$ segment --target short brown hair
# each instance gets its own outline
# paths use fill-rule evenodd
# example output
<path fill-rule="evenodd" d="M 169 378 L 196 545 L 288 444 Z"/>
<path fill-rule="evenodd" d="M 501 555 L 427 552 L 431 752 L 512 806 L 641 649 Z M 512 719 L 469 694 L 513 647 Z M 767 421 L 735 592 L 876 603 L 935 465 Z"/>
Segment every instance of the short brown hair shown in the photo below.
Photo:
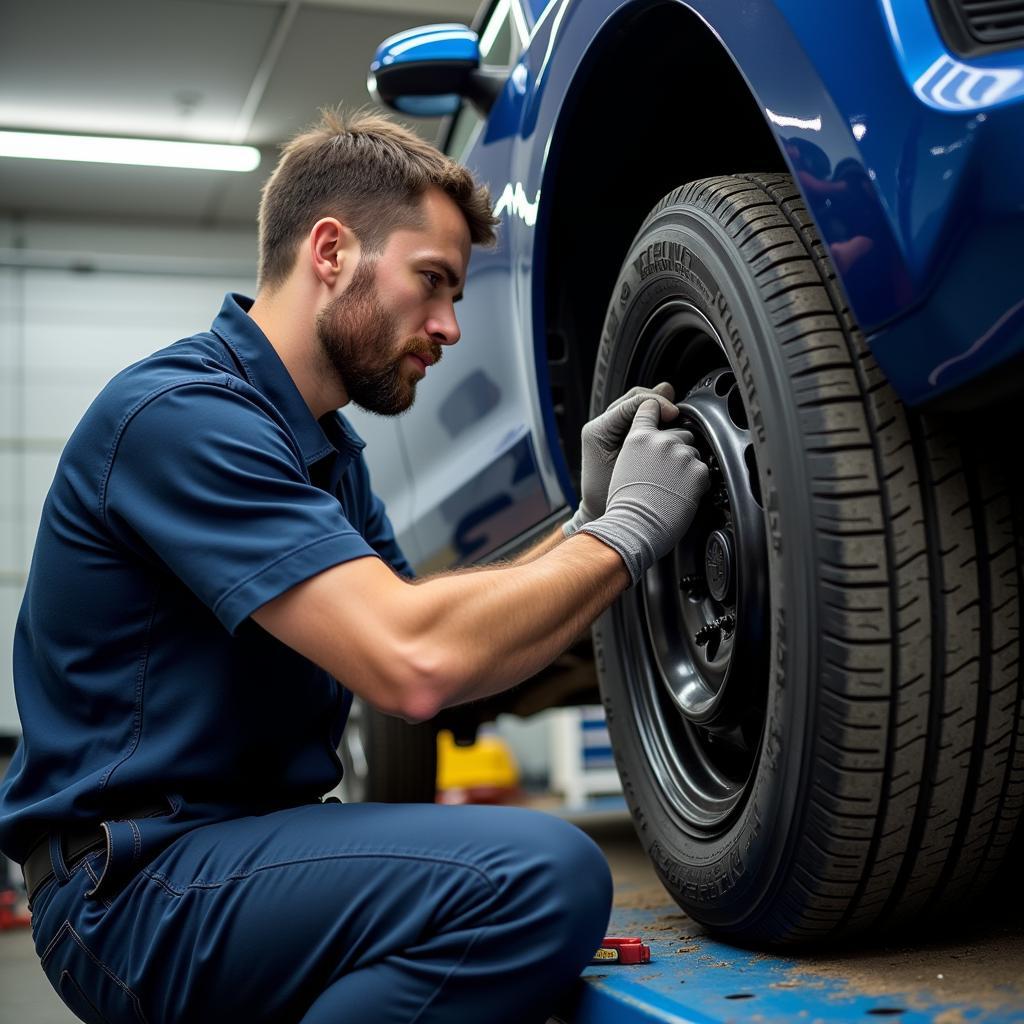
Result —
<path fill-rule="evenodd" d="M 394 228 L 417 223 L 420 196 L 432 185 L 441 189 L 456 203 L 466 220 L 473 244 L 494 244 L 496 219 L 492 214 L 488 188 L 476 184 L 470 172 L 405 127 L 384 116 L 363 110 L 346 116 L 338 109 L 323 109 L 320 122 L 283 146 L 281 159 L 263 189 L 259 212 L 259 286 L 275 286 L 285 279 L 294 267 L 296 246 L 320 218 L 335 215 L 353 230 L 366 254 L 380 253 Z"/>

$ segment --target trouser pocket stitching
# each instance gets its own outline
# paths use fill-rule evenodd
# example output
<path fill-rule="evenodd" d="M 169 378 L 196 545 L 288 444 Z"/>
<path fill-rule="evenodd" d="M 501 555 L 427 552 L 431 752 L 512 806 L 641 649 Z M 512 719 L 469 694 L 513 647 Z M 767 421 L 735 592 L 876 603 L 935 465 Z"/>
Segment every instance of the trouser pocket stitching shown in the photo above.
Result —
<path fill-rule="evenodd" d="M 65 936 L 70 935 L 83 954 L 97 967 L 103 972 L 112 983 L 120 989 L 130 1002 L 135 1015 L 140 1024 L 149 1024 L 142 1011 L 139 999 L 132 989 L 105 963 L 96 956 L 83 940 L 69 921 L 65 921 L 40 958 L 41 963 L 45 969 L 46 960 L 50 957 L 58 944 Z M 80 985 L 75 981 L 75 986 L 80 989 Z"/>
<path fill-rule="evenodd" d="M 66 921 L 58 930 L 46 947 L 42 954 L 40 954 L 40 963 L 45 968 L 46 962 L 57 945 L 65 935 L 70 927 L 70 922 Z"/>
<path fill-rule="evenodd" d="M 78 1012 L 77 1000 L 80 1000 L 84 1007 L 94 1015 L 94 1019 L 102 1024 L 107 1024 L 107 1019 L 88 997 L 66 968 L 61 974 L 58 987 L 58 992 L 65 1004 L 74 1008 Z M 70 994 L 67 989 L 71 990 Z"/>

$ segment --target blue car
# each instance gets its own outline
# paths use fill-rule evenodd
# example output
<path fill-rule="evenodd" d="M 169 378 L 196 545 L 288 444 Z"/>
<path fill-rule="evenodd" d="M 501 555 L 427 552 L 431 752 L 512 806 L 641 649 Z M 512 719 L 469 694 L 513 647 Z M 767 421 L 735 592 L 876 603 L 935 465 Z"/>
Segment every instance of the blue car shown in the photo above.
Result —
<path fill-rule="evenodd" d="M 435 24 L 385 40 L 370 65 L 370 93 L 405 116 L 443 116 L 442 146 L 490 184 L 501 223 L 498 247 L 474 254 L 460 315 L 463 339 L 421 389 L 413 412 L 396 423 L 366 423 L 371 464 L 409 556 L 422 572 L 492 560 L 513 552 L 565 518 L 576 504 L 581 425 L 630 387 L 669 380 L 713 480 L 688 536 L 545 675 L 494 701 L 450 712 L 443 723 L 468 737 L 482 717 L 599 697 L 605 708 L 622 785 L 640 837 L 663 883 L 688 914 L 723 936 L 755 944 L 801 943 L 926 920 L 977 898 L 1018 847 L 1024 792 L 1024 691 L 1021 676 L 1022 511 L 1018 453 L 997 441 L 1015 435 L 1013 402 L 1024 393 L 1024 4 L 1018 0 L 685 0 L 496 0 L 469 27 Z M 393 775 L 422 778 L 412 743 L 390 757 Z"/>

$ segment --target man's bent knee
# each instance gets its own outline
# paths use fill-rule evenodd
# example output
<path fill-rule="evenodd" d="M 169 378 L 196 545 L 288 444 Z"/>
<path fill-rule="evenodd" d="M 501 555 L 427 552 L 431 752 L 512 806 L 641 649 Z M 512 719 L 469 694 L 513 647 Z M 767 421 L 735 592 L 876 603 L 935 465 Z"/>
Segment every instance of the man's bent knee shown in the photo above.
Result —
<path fill-rule="evenodd" d="M 600 943 L 610 915 L 612 885 L 609 867 L 599 847 L 581 830 L 559 819 L 537 813 L 522 822 L 517 841 L 518 878 L 510 879 L 507 895 L 513 905 L 509 908 L 524 925 L 528 922 L 540 944 L 568 960 L 584 964 Z"/>

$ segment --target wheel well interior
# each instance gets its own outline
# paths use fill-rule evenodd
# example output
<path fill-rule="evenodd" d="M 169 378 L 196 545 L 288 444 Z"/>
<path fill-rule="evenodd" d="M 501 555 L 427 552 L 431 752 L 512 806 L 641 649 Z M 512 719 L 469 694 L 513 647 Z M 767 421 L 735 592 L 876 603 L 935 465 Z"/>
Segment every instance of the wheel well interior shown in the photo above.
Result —
<path fill-rule="evenodd" d="M 699 18 L 679 3 L 663 0 L 626 14 L 608 26 L 592 50 L 598 56 L 581 66 L 563 112 L 557 148 L 552 151 L 555 173 L 550 201 L 551 217 L 544 286 L 547 360 L 551 402 L 566 466 L 577 494 L 580 459 L 579 431 L 588 417 L 591 380 L 608 298 L 627 250 L 644 217 L 667 192 L 689 181 L 718 174 L 786 170 L 785 162 L 758 105 L 723 46 Z"/>

